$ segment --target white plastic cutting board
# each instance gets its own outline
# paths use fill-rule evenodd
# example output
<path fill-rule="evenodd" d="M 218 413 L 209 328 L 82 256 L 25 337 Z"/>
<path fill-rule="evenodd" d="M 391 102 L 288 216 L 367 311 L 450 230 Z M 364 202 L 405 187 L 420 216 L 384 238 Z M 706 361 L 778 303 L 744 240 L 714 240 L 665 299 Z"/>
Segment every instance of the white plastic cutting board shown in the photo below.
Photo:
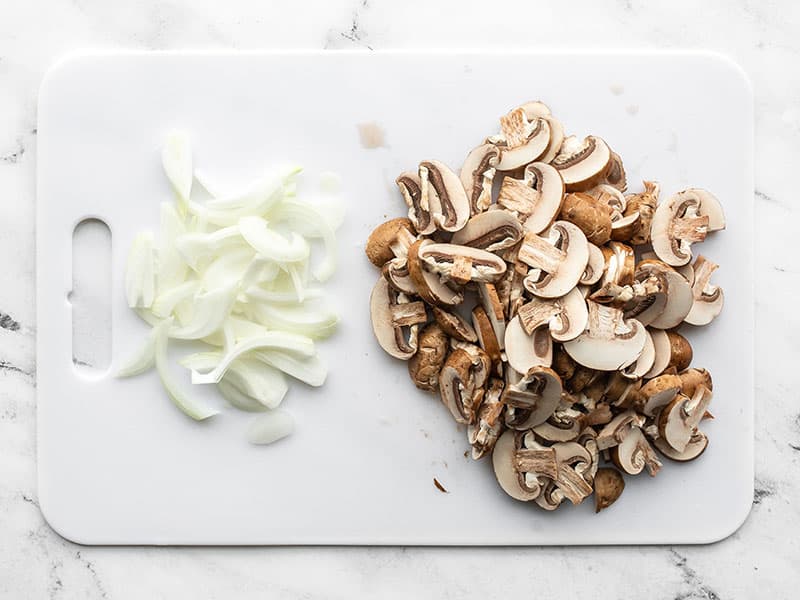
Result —
<path fill-rule="evenodd" d="M 37 224 L 39 472 L 41 509 L 53 528 L 68 539 L 91 544 L 553 544 L 700 543 L 723 539 L 743 522 L 751 506 L 753 469 L 753 306 L 752 273 L 753 107 L 750 87 L 738 67 L 715 55 L 687 53 L 313 53 L 90 54 L 62 61 L 45 77 L 40 96 Z M 375 224 L 405 211 L 392 179 L 401 171 L 434 156 L 457 168 L 470 148 L 495 130 L 498 116 L 521 101 L 544 99 L 572 133 L 601 135 L 625 160 L 631 190 L 639 189 L 641 177 L 658 178 L 666 195 L 691 185 L 712 189 L 724 203 L 729 228 L 703 245 L 702 252 L 723 265 L 716 280 L 726 289 L 726 310 L 710 328 L 690 332 L 696 365 L 710 368 L 715 380 L 714 419 L 703 424 L 712 442 L 702 459 L 686 465 L 667 462 L 659 476 L 631 479 L 618 505 L 596 516 L 589 502 L 550 514 L 506 497 L 494 481 L 489 461 L 467 460 L 465 435 L 436 398 L 416 391 L 408 379 L 405 364 L 385 356 L 371 337 L 367 298 L 377 274 L 362 253 L 363 242 Z M 112 371 L 138 346 L 146 329 L 126 306 L 121 279 L 126 252 L 136 231 L 157 228 L 158 204 L 171 196 L 160 168 L 160 146 L 167 130 L 177 127 L 193 132 L 196 165 L 228 181 L 247 181 L 272 162 L 294 159 L 312 173 L 331 169 L 343 177 L 349 215 L 340 233 L 340 269 L 329 290 L 342 315 L 341 331 L 321 350 L 332 368 L 327 385 L 317 390 L 294 384 L 284 404 L 299 421 L 295 435 L 270 447 L 253 447 L 242 436 L 250 415 L 230 410 L 200 425 L 180 414 L 164 395 L 154 373 L 124 381 L 107 374 L 92 381 L 78 375 L 72 363 L 70 306 L 71 234 L 74 225 L 89 215 L 102 218 L 112 230 Z M 386 146 L 372 151 L 361 146 L 356 125 L 373 122 L 384 130 Z M 432 484 L 435 476 L 450 493 L 444 494 Z"/>

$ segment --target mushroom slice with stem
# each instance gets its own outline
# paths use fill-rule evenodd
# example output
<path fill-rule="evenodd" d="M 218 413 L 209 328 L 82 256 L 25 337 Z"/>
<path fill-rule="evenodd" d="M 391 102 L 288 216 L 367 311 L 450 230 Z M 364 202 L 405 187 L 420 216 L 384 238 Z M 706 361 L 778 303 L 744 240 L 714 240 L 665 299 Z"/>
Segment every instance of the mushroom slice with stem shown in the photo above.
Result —
<path fill-rule="evenodd" d="M 643 351 L 646 340 L 646 332 L 644 326 L 634 319 L 624 320 L 622 311 L 612 307 L 604 306 L 590 300 L 587 302 L 588 312 L 588 322 L 586 330 L 576 338 L 564 343 L 564 348 L 576 362 L 593 369 L 605 371 L 614 371 L 619 370 L 635 362 Z"/>
<path fill-rule="evenodd" d="M 662 329 L 670 329 L 680 325 L 691 309 L 693 302 L 692 290 L 685 278 L 672 268 L 658 260 L 644 260 L 639 263 L 636 270 L 636 279 L 640 281 L 654 275 L 660 277 L 666 288 L 666 301 L 663 308 L 658 315 L 653 318 L 649 316 L 645 319 L 651 327 Z"/>
<path fill-rule="evenodd" d="M 658 198 L 660 191 L 660 187 L 657 182 L 647 181 L 643 181 L 644 192 L 626 196 L 626 205 L 624 216 L 628 217 L 634 214 L 638 214 L 637 224 L 630 238 L 631 245 L 642 245 L 649 242 L 652 222 L 653 218 L 658 202 Z"/>
<path fill-rule="evenodd" d="M 569 341 L 584 332 L 588 321 L 588 311 L 586 302 L 578 289 L 574 288 L 563 297 L 552 299 L 541 299 L 535 298 L 519 308 L 518 315 L 523 328 L 530 336 L 540 327 L 547 326 L 553 339 L 559 342 Z"/>
<path fill-rule="evenodd" d="M 618 154 L 613 151 L 610 151 L 610 161 L 605 176 L 605 180 L 607 184 L 624 193 L 627 189 L 627 180 L 625 171 L 622 160 Z"/>
<path fill-rule="evenodd" d="M 498 196 L 497 205 L 516 215 L 526 231 L 540 233 L 550 226 L 561 210 L 564 194 L 564 184 L 560 174 L 554 167 L 542 162 L 534 162 L 525 167 L 523 179 L 517 179 L 508 176 L 503 179 Z"/>
<path fill-rule="evenodd" d="M 432 305 L 447 306 L 453 306 L 459 304 L 463 301 L 463 292 L 452 289 L 442 279 L 439 274 L 428 269 L 426 264 L 420 258 L 420 251 L 433 244 L 430 240 L 422 239 L 411 245 L 408 252 L 408 265 L 409 273 L 419 295 L 427 302 Z"/>
<path fill-rule="evenodd" d="M 418 349 L 408 362 L 408 369 L 411 378 L 417 388 L 428 391 L 434 391 L 438 386 L 439 374 L 443 366 L 449 349 L 447 336 L 435 322 L 429 324 L 423 328 L 418 337 Z"/>
<path fill-rule="evenodd" d="M 700 326 L 707 325 L 719 315 L 723 307 L 724 301 L 724 296 L 722 288 L 710 283 L 711 276 L 718 267 L 718 265 L 702 256 L 698 256 L 692 267 L 692 285 L 693 305 L 683 321 L 692 325 Z"/>
<path fill-rule="evenodd" d="M 612 505 L 621 495 L 625 487 L 625 482 L 623 477 L 616 469 L 605 467 L 598 470 L 594 478 L 595 513 L 598 513 Z"/>
<path fill-rule="evenodd" d="M 472 343 L 477 342 L 477 334 L 471 324 L 457 313 L 448 311 L 434 305 L 432 312 L 435 320 L 445 334 L 450 337 L 460 341 Z"/>
<path fill-rule="evenodd" d="M 631 475 L 636 475 L 642 472 L 646 466 L 651 477 L 655 476 L 663 465 L 650 445 L 640 427 L 633 425 L 629 425 L 627 430 L 623 435 L 622 441 L 617 445 L 611 448 L 611 458 L 615 465 L 624 472 Z"/>
<path fill-rule="evenodd" d="M 622 286 L 633 284 L 635 279 L 636 264 L 635 255 L 633 248 L 623 243 L 615 241 L 611 241 L 601 249 L 604 255 L 605 261 L 605 267 L 601 281 L 601 285 L 612 283 Z"/>
<path fill-rule="evenodd" d="M 470 207 L 471 214 L 474 216 L 487 210 L 492 203 L 492 187 L 497 165 L 500 159 L 500 151 L 495 145 L 486 143 L 474 148 L 465 159 L 460 172 L 460 179 L 466 192 Z"/>
<path fill-rule="evenodd" d="M 411 244 L 417 239 L 413 231 L 414 226 L 408 218 L 397 218 L 389 220 L 375 228 L 368 238 L 365 248 L 365 252 L 369 260 L 377 267 L 382 267 L 389 261 L 397 257 L 404 258 Z"/>
<path fill-rule="evenodd" d="M 562 390 L 561 380 L 555 372 L 546 367 L 533 367 L 518 381 L 508 383 L 503 391 L 502 400 L 505 405 L 513 409 L 512 418 L 506 418 L 506 425 L 512 428 L 522 430 L 529 429 L 543 423 L 554 413 L 560 402 Z"/>
<path fill-rule="evenodd" d="M 558 469 L 555 450 L 534 443 L 534 447 L 527 447 L 524 441 L 525 437 L 523 433 L 507 429 L 500 437 L 495 445 L 492 456 L 494 472 L 500 486 L 512 498 L 522 501 L 530 501 L 535 499 L 542 493 L 541 478 L 551 480 L 557 477 Z"/>
<path fill-rule="evenodd" d="M 579 504 L 592 493 L 593 489 L 592 485 L 593 479 L 592 475 L 594 463 L 592 456 L 588 449 L 576 442 L 560 442 L 552 446 L 555 451 L 558 468 L 558 473 L 554 483 L 564 497 L 574 505 Z"/>
<path fill-rule="evenodd" d="M 564 221 L 556 221 L 543 236 L 528 232 L 525 236 L 518 252 L 518 261 L 531 267 L 524 281 L 525 288 L 534 295 L 545 298 L 555 298 L 563 296 L 576 286 L 585 271 L 589 256 L 588 243 L 582 231 L 574 224 Z"/>
<path fill-rule="evenodd" d="M 605 266 L 605 257 L 601 249 L 594 244 L 589 243 L 589 258 L 585 270 L 578 283 L 585 285 L 593 285 L 599 281 L 603 274 Z"/>
<path fill-rule="evenodd" d="M 396 178 L 396 183 L 401 193 L 408 208 L 408 218 L 416 230 L 421 235 L 428 235 L 432 233 L 436 230 L 436 224 L 433 219 L 431 208 L 428 204 L 428 198 L 423 200 L 421 190 L 421 182 L 419 177 L 416 173 L 408 172 L 403 172 Z"/>
<path fill-rule="evenodd" d="M 431 215 L 437 229 L 449 232 L 455 232 L 463 228 L 470 216 L 470 205 L 464 188 L 458 176 L 444 163 L 434 160 L 422 161 L 419 166 L 419 174 L 422 203 L 430 207 Z"/>
<path fill-rule="evenodd" d="M 490 282 L 498 280 L 506 271 L 506 263 L 493 253 L 475 248 L 445 243 L 431 243 L 418 246 L 416 255 L 426 270 L 440 275 L 445 281 L 449 280 L 459 285 L 463 285 L 471 281 L 480 282 Z"/>
<path fill-rule="evenodd" d="M 504 405 L 501 401 L 501 397 L 504 386 L 502 379 L 491 379 L 477 412 L 476 423 L 468 425 L 467 432 L 469 442 L 472 447 L 472 458 L 477 461 L 493 449 L 504 428 L 502 416 Z"/>
<path fill-rule="evenodd" d="M 610 149 L 600 137 L 589 136 L 581 140 L 574 136 L 569 136 L 564 139 L 558 154 L 552 159 L 551 163 L 560 173 L 564 181 L 567 191 L 582 191 L 590 188 L 602 181 L 606 174 L 611 157 Z"/>
<path fill-rule="evenodd" d="M 671 359 L 671 345 L 666 331 L 659 329 L 648 328 L 647 330 L 651 336 L 653 343 L 655 354 L 652 367 L 644 374 L 644 378 L 653 378 L 658 376 L 667 368 Z"/>
<path fill-rule="evenodd" d="M 609 422 L 608 422 L 598 434 L 597 439 L 597 445 L 599 450 L 605 450 L 617 445 L 622 442 L 630 426 L 641 427 L 644 423 L 644 418 L 639 415 L 633 410 L 628 410 L 617 415 Z"/>
<path fill-rule="evenodd" d="M 548 442 L 567 442 L 577 440 L 584 427 L 582 418 L 585 414 L 571 408 L 556 409 L 545 422 L 531 428 L 537 437 Z"/>
<path fill-rule="evenodd" d="M 499 342 L 485 309 L 481 306 L 476 306 L 472 312 L 472 316 L 473 326 L 477 335 L 479 345 L 489 357 L 493 366 L 493 370 L 497 372 L 502 368 L 501 351 Z"/>
<path fill-rule="evenodd" d="M 427 322 L 427 316 L 424 304 L 419 301 L 412 301 L 405 295 L 391 288 L 383 277 L 380 277 L 373 288 L 370 299 L 370 312 L 373 330 L 377 340 L 383 349 L 392 356 L 404 360 L 408 360 L 417 352 L 418 337 L 418 324 Z"/>
<path fill-rule="evenodd" d="M 725 218 L 718 200 L 711 193 L 698 189 L 688 189 L 675 195 L 666 202 L 658 206 L 653 217 L 651 231 L 651 239 L 654 250 L 659 259 L 672 266 L 681 266 L 687 264 L 692 258 L 691 244 L 695 242 L 702 242 L 709 231 L 716 231 L 725 227 Z"/>
<path fill-rule="evenodd" d="M 683 452 L 678 452 L 669 445 L 663 438 L 659 437 L 654 440 L 653 444 L 660 453 L 671 460 L 679 462 L 686 462 L 691 461 L 697 458 L 704 452 L 708 445 L 708 437 L 702 432 L 696 429 L 692 434 L 689 442 L 686 446 Z"/>
<path fill-rule="evenodd" d="M 454 234 L 451 240 L 452 244 L 476 248 L 491 252 L 497 252 L 516 245 L 521 239 L 523 234 L 519 220 L 510 212 L 503 210 L 492 210 L 474 215 L 462 229 Z"/>
<path fill-rule="evenodd" d="M 441 399 L 458 423 L 467 424 L 474 422 L 478 406 L 483 397 L 485 386 L 488 380 L 490 365 L 489 357 L 479 348 L 475 347 L 471 351 L 461 348 L 454 349 L 447 358 L 439 374 L 439 387 Z"/>
<path fill-rule="evenodd" d="M 522 107 L 529 121 L 537 118 L 541 118 L 546 120 L 550 126 L 550 140 L 544 154 L 539 158 L 539 162 L 548 163 L 557 155 L 564 138 L 564 129 L 562 123 L 553 117 L 548 106 L 540 101 L 526 102 Z"/>
<path fill-rule="evenodd" d="M 693 433 L 704 416 L 712 398 L 712 393 L 703 386 L 697 386 L 694 394 L 691 398 L 679 393 L 660 413 L 658 419 L 659 434 L 669 446 L 681 454 L 689 443 Z"/>
<path fill-rule="evenodd" d="M 550 141 L 550 126 L 547 120 L 540 118 L 529 120 L 523 108 L 519 107 L 500 118 L 501 133 L 491 137 L 487 141 L 500 149 L 500 158 L 496 168 L 501 171 L 507 171 L 512 170 L 535 161 L 546 152 Z"/>
<path fill-rule="evenodd" d="M 646 330 L 646 339 L 642 352 L 636 361 L 621 371 L 622 376 L 630 380 L 636 380 L 642 378 L 654 365 L 656 355 L 654 343 L 650 332 Z"/>
<path fill-rule="evenodd" d="M 389 283 L 394 288 L 408 295 L 417 295 L 417 289 L 411 277 L 408 267 L 408 262 L 406 258 L 393 258 L 384 264 L 381 270 L 383 276 Z"/>
<path fill-rule="evenodd" d="M 507 361 L 511 368 L 520 373 L 526 373 L 533 367 L 550 365 L 552 360 L 553 344 L 549 330 L 543 327 L 534 330 L 532 334 L 528 334 L 523 327 L 518 314 L 507 324 L 505 333 L 504 344 Z"/>
<path fill-rule="evenodd" d="M 582 230 L 589 242 L 600 246 L 606 243 L 611 239 L 612 225 L 612 216 L 608 206 L 598 201 L 595 197 L 583 192 L 566 193 L 559 218 L 575 224 Z"/>

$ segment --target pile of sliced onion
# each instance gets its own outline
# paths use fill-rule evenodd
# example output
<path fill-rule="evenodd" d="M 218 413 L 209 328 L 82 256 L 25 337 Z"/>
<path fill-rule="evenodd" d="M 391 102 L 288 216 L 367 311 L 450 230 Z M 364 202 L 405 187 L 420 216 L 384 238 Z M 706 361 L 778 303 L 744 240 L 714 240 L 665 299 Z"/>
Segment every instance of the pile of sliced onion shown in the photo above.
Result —
<path fill-rule="evenodd" d="M 269 443 L 288 435 L 294 428 L 291 414 L 278 408 L 288 390 L 287 375 L 314 387 L 323 385 L 328 371 L 318 355 L 315 341 L 331 336 L 339 323 L 337 315 L 325 307 L 320 285 L 333 275 L 336 265 L 335 233 L 344 215 L 338 196 L 338 180 L 332 175 L 323 176 L 318 194 L 306 198 L 298 194 L 297 181 L 298 167 L 277 167 L 238 193 L 223 194 L 193 167 L 191 144 L 188 135 L 175 131 L 168 136 L 162 154 L 163 168 L 175 194 L 175 201 L 161 204 L 159 233 L 143 232 L 136 236 L 129 253 L 125 277 L 127 303 L 152 328 L 143 346 L 118 372 L 119 377 L 135 376 L 155 367 L 168 396 L 179 409 L 192 418 L 201 421 L 219 412 L 198 399 L 172 375 L 167 357 L 170 340 L 189 340 L 200 345 L 199 351 L 184 357 L 179 363 L 190 371 L 193 385 L 215 384 L 226 401 L 240 410 L 265 413 L 249 424 L 246 436 L 251 443 Z"/>

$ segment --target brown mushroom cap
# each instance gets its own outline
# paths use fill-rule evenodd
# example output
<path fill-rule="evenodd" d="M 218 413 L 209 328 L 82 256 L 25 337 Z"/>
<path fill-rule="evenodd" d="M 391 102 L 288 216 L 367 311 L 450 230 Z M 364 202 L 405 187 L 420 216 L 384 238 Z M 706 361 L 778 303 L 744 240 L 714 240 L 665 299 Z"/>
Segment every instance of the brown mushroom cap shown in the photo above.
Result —
<path fill-rule="evenodd" d="M 491 252 L 497 252 L 515 245 L 522 239 L 522 227 L 518 219 L 508 211 L 502 210 L 492 210 L 474 215 L 462 229 L 454 234 L 451 240 L 452 244 L 476 248 Z"/>
<path fill-rule="evenodd" d="M 414 237 L 411 231 L 413 231 L 413 225 L 408 218 L 396 218 L 385 222 L 374 229 L 368 239 L 365 247 L 365 251 L 368 258 L 375 266 L 381 267 L 389 261 L 395 258 L 396 254 L 392 248 L 399 236 L 406 240 L 410 237 L 410 242 L 413 242 Z"/>
<path fill-rule="evenodd" d="M 420 163 L 419 172 L 421 199 L 423 206 L 426 202 L 431 211 L 433 221 L 438 229 L 449 232 L 455 232 L 463 228 L 471 214 L 469 201 L 465 190 L 458 176 L 445 164 L 436 160 L 428 160 Z"/>
<path fill-rule="evenodd" d="M 431 305 L 452 306 L 459 304 L 463 301 L 463 293 L 453 289 L 443 282 L 438 273 L 430 271 L 420 258 L 419 253 L 425 247 L 433 244 L 430 240 L 421 239 L 411 245 L 408 251 L 408 267 L 411 278 L 420 296 Z"/>
<path fill-rule="evenodd" d="M 640 395 L 643 401 L 641 412 L 647 416 L 655 416 L 661 409 L 672 401 L 681 390 L 681 380 L 677 375 L 667 374 L 662 374 L 643 385 L 640 391 Z"/>
<path fill-rule="evenodd" d="M 677 332 L 669 331 L 667 333 L 671 349 L 670 353 L 671 355 L 668 367 L 674 367 L 680 372 L 688 368 L 691 362 L 693 355 L 692 347 L 686 338 Z"/>
<path fill-rule="evenodd" d="M 679 374 L 681 381 L 681 392 L 688 397 L 693 397 L 698 386 L 703 386 L 713 392 L 713 385 L 710 373 L 704 369 L 691 368 Z"/>
<path fill-rule="evenodd" d="M 564 139 L 560 150 L 551 163 L 561 174 L 566 186 L 567 191 L 581 191 L 591 188 L 605 177 L 611 157 L 610 149 L 601 138 L 592 135 L 580 140 L 574 136 L 569 136 Z"/>
<path fill-rule="evenodd" d="M 447 355 L 449 349 L 447 336 L 436 323 L 430 323 L 422 329 L 418 337 L 418 349 L 408 362 L 408 369 L 412 380 L 419 389 L 430 391 L 435 390 L 438 386 L 438 377 Z"/>
<path fill-rule="evenodd" d="M 580 192 L 566 194 L 561 209 L 559 218 L 575 224 L 585 233 L 588 242 L 598 245 L 603 245 L 611 239 L 612 223 L 611 214 L 607 207 L 599 202 L 589 194 Z"/>
<path fill-rule="evenodd" d="M 595 512 L 598 513 L 613 504 L 620 496 L 624 490 L 625 484 L 624 478 L 616 469 L 610 468 L 599 468 L 594 478 Z"/>
<path fill-rule="evenodd" d="M 462 166 L 459 176 L 468 198 L 472 216 L 476 215 L 488 209 L 492 199 L 492 185 L 500 155 L 499 149 L 491 144 L 482 144 L 474 149 L 469 153 Z"/>
<path fill-rule="evenodd" d="M 403 360 L 409 360 L 417 350 L 417 340 L 418 324 L 428 320 L 423 302 L 410 302 L 405 295 L 392 289 L 384 278 L 380 277 L 373 288 L 370 298 L 370 312 L 373 330 L 376 338 L 383 349 L 393 357 Z M 410 331 L 406 340 L 405 328 Z"/>

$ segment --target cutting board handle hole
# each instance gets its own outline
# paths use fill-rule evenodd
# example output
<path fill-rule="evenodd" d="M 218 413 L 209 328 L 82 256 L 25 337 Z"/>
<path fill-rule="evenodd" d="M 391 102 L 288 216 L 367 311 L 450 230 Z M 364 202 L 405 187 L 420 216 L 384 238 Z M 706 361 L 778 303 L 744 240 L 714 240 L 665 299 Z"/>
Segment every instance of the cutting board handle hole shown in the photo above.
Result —
<path fill-rule="evenodd" d="M 72 323 L 72 361 L 76 373 L 88 378 L 99 378 L 107 372 L 111 363 L 112 343 L 111 332 L 111 230 L 105 222 L 96 218 L 88 218 L 78 223 L 73 231 L 72 256 L 72 288 L 65 296 L 71 307 Z"/>

